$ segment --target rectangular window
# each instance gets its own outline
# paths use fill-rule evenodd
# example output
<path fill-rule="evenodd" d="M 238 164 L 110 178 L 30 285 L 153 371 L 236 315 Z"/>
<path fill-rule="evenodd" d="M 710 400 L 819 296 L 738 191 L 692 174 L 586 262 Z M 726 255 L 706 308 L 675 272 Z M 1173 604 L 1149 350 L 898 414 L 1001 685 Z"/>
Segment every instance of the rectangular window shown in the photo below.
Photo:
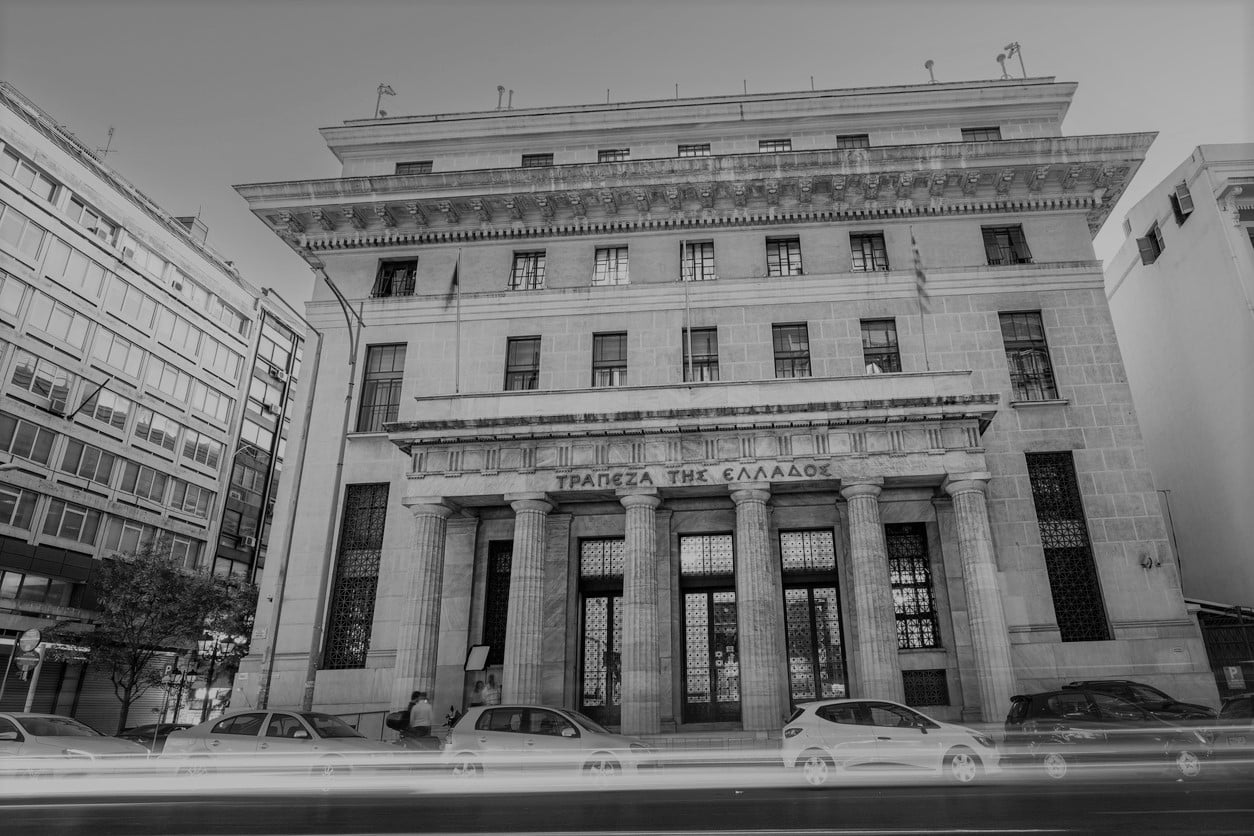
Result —
<path fill-rule="evenodd" d="M 64 343 L 80 351 L 85 347 L 90 321 L 87 317 L 79 314 L 72 308 L 60 303 L 41 293 L 36 293 L 31 303 L 28 318 L 28 326 L 51 338 Z"/>
<path fill-rule="evenodd" d="M 768 238 L 766 244 L 766 253 L 768 273 L 768 277 L 776 277 L 802 275 L 802 268 L 800 242 L 797 236 L 787 238 Z"/>
<path fill-rule="evenodd" d="M 199 517 L 207 518 L 212 507 L 214 495 L 212 491 L 179 479 L 172 479 L 173 486 L 169 503 L 169 508 Z"/>
<path fill-rule="evenodd" d="M 29 392 L 37 398 L 46 401 L 45 406 L 53 412 L 65 413 L 69 392 L 76 379 L 71 373 L 57 365 L 23 350 L 17 350 L 11 381 L 19 389 Z"/>
<path fill-rule="evenodd" d="M 102 327 L 97 327 L 91 353 L 92 358 L 103 364 L 132 378 L 138 380 L 141 372 L 145 352 L 132 342 Z"/>
<path fill-rule="evenodd" d="M 179 402 L 187 402 L 192 380 L 190 376 L 175 365 L 153 355 L 147 364 L 145 376 L 145 382 L 147 386 Z"/>
<path fill-rule="evenodd" d="M 52 202 L 57 190 L 58 183 L 40 169 L 19 156 L 7 146 L 0 156 L 0 171 L 11 176 L 22 186 L 44 201 Z"/>
<path fill-rule="evenodd" d="M 889 270 L 884 234 L 875 231 L 868 233 L 850 233 L 850 242 L 852 257 L 852 272 L 876 272 Z"/>
<path fill-rule="evenodd" d="M 158 305 L 154 299 L 118 277 L 114 277 L 107 294 L 105 304 L 106 309 L 125 322 L 134 326 L 142 331 L 146 331 L 152 326 Z"/>
<path fill-rule="evenodd" d="M 135 431 L 135 437 L 143 440 L 172 452 L 176 450 L 179 436 L 182 425 L 146 407 L 139 407 Z"/>
<path fill-rule="evenodd" d="M 704 328 L 702 329 L 683 329 L 683 381 L 688 382 L 719 381 L 719 362 L 717 328 Z"/>
<path fill-rule="evenodd" d="M 707 281 L 716 279 L 714 257 L 714 242 L 685 242 L 681 249 L 681 281 Z"/>
<path fill-rule="evenodd" d="M 184 434 L 182 454 L 184 458 L 215 470 L 219 467 L 223 447 L 222 443 L 215 440 L 208 436 L 188 428 Z"/>
<path fill-rule="evenodd" d="M 1026 454 L 1028 474 L 1039 525 L 1044 556 L 1055 613 L 1062 641 L 1102 641 L 1111 639 L 1105 608 L 1087 529 L 1072 452 L 1063 452 Z"/>
<path fill-rule="evenodd" d="M 629 284 L 628 261 L 628 247 L 612 247 L 610 248 L 597 248 L 595 254 L 595 270 L 592 285 L 597 286 L 620 285 Z"/>
<path fill-rule="evenodd" d="M 21 458 L 47 466 L 50 460 L 51 450 L 57 436 L 55 432 L 7 413 L 0 412 L 0 449 L 11 454 L 14 458 Z"/>
<path fill-rule="evenodd" d="M 596 388 L 619 387 L 627 385 L 627 332 L 594 334 L 593 343 L 592 386 Z"/>
<path fill-rule="evenodd" d="M 710 143 L 699 143 L 697 144 L 682 144 L 678 145 L 678 157 L 707 157 L 711 155 L 711 147 Z"/>
<path fill-rule="evenodd" d="M 867 374 L 901 372 L 900 356 L 895 319 L 861 320 L 862 343 L 865 367 Z"/>
<path fill-rule="evenodd" d="M 770 140 L 763 140 L 759 141 L 759 153 L 765 153 L 790 152 L 792 149 L 791 139 L 774 139 Z"/>
<path fill-rule="evenodd" d="M 169 477 L 165 474 L 146 466 L 130 461 L 124 461 L 121 477 L 118 488 L 121 492 L 159 503 L 163 503 L 166 487 Z"/>
<path fill-rule="evenodd" d="M 90 233 L 106 243 L 112 243 L 115 239 L 119 228 L 117 224 L 108 219 L 78 198 L 73 196 L 67 203 L 66 212 L 71 221 L 80 225 Z"/>
<path fill-rule="evenodd" d="M 606 149 L 598 151 L 598 162 L 602 163 L 619 162 L 623 162 L 628 160 L 630 155 L 629 149 L 625 148 L 617 149 Z"/>
<path fill-rule="evenodd" d="M 371 292 L 371 297 L 413 296 L 415 290 L 416 278 L 416 271 L 418 260 L 414 259 L 388 260 L 380 260 L 375 282 Z"/>
<path fill-rule="evenodd" d="M 100 511 L 68 503 L 56 498 L 50 500 L 43 529 L 43 534 L 67 539 L 88 545 L 94 545 L 97 537 L 100 520 Z"/>
<path fill-rule="evenodd" d="M 45 275 L 75 291 L 95 299 L 99 299 L 103 290 L 106 274 L 104 267 L 56 238 L 52 236 L 43 266 L 43 271 Z"/>
<path fill-rule="evenodd" d="M 546 255 L 544 251 L 515 252 L 508 286 L 509 290 L 536 290 L 543 289 L 544 283 Z"/>
<path fill-rule="evenodd" d="M 488 563 L 485 595 L 482 643 L 489 647 L 487 665 L 503 665 L 506 638 L 512 566 L 512 541 L 490 541 L 488 549 Z"/>
<path fill-rule="evenodd" d="M 206 368 L 233 382 L 238 381 L 239 373 L 243 363 L 243 356 L 229 348 L 219 340 L 206 334 L 201 347 L 201 359 Z"/>
<path fill-rule="evenodd" d="M 989 265 L 1010 265 L 1032 263 L 1032 258 L 1020 225 L 1003 227 L 982 227 L 983 240 Z"/>
<path fill-rule="evenodd" d="M 538 378 L 541 341 L 541 337 L 524 337 L 520 338 L 509 338 L 507 342 L 507 357 L 505 379 L 505 391 L 534 390 L 538 388 Z"/>
<path fill-rule="evenodd" d="M 4 483 L 0 483 L 0 524 L 7 525 L 24 530 L 30 530 L 38 494 L 19 487 Z"/>
<path fill-rule="evenodd" d="M 60 470 L 108 486 L 110 483 L 116 459 L 116 455 L 74 439 L 68 439 Z"/>
<path fill-rule="evenodd" d="M 961 132 L 963 142 L 979 142 L 998 141 L 1002 139 L 1000 127 L 979 127 L 975 128 L 964 128 Z"/>
<path fill-rule="evenodd" d="M 0 311 L 15 320 L 19 315 L 28 285 L 11 275 L 0 271 Z"/>
<path fill-rule="evenodd" d="M 420 175 L 432 173 L 433 167 L 433 161 L 427 160 L 425 161 L 414 161 L 397 163 L 395 169 L 395 175 Z"/>
<path fill-rule="evenodd" d="M 1154 263 L 1165 249 L 1165 244 L 1159 226 L 1155 221 L 1144 237 L 1137 238 L 1137 244 L 1142 262 L 1145 266 Z"/>
<path fill-rule="evenodd" d="M 1192 213 L 1194 205 L 1187 183 L 1182 181 L 1174 187 L 1173 191 L 1169 195 L 1169 199 L 1177 224 L 1182 225 Z"/>
<path fill-rule="evenodd" d="M 346 486 L 337 557 L 327 618 L 325 647 L 322 662 L 323 669 L 345 669 L 364 668 L 370 644 L 388 502 L 388 483 L 374 484 L 351 484 Z"/>
<path fill-rule="evenodd" d="M 159 533 L 155 527 L 130 520 L 118 518 L 110 518 L 106 524 L 103 545 L 106 551 L 121 554 L 133 554 L 140 550 L 145 544 L 155 539 Z"/>
<path fill-rule="evenodd" d="M 896 619 L 899 649 L 919 649 L 940 647 L 938 619 L 927 545 L 926 526 L 921 523 L 885 525 L 885 538 Z"/>
<path fill-rule="evenodd" d="M 999 313 L 1001 330 L 1012 384 L 1014 401 L 1028 401 L 1055 400 L 1058 396 L 1040 312 Z"/>
<path fill-rule="evenodd" d="M 129 399 L 105 390 L 101 390 L 92 394 L 84 404 L 79 414 L 110 427 L 119 430 L 124 431 L 129 416 L 135 406 Z"/>
<path fill-rule="evenodd" d="M 406 349 L 406 344 L 370 345 L 367 352 L 361 397 L 356 426 L 356 432 L 382 432 L 385 423 L 397 421 L 402 386 Z"/>
<path fill-rule="evenodd" d="M 166 308 L 161 308 L 158 312 L 156 331 L 156 335 L 165 345 L 186 356 L 194 358 L 198 356 L 201 339 L 203 335 L 202 331 L 185 318 Z"/>
<path fill-rule="evenodd" d="M 799 324 L 777 324 L 772 326 L 775 369 L 775 378 L 792 378 L 807 377 L 811 376 L 810 355 L 808 336 L 808 326 L 804 323 Z"/>
<path fill-rule="evenodd" d="M 0 201 L 0 243 L 6 244 L 30 261 L 36 260 L 47 231 L 31 221 L 23 214 Z"/>
<path fill-rule="evenodd" d="M 532 167 L 543 167 L 552 166 L 554 161 L 554 155 L 551 153 L 537 153 L 535 154 L 526 154 L 522 155 L 521 166 L 525 168 Z"/>
<path fill-rule="evenodd" d="M 836 147 L 841 150 L 846 149 L 870 148 L 869 134 L 855 134 L 853 135 L 838 135 Z"/>

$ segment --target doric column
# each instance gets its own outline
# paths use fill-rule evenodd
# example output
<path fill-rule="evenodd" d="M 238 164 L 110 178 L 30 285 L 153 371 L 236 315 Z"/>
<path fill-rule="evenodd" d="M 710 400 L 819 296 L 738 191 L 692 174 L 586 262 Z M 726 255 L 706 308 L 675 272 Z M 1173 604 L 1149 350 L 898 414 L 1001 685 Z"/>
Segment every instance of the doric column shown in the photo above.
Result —
<path fill-rule="evenodd" d="M 402 609 L 397 639 L 397 654 L 391 705 L 404 705 L 414 689 L 434 692 L 441 607 L 447 520 L 454 510 L 438 498 L 404 499 L 414 518 L 414 539 L 413 554 L 405 569 L 401 582 L 403 586 Z"/>
<path fill-rule="evenodd" d="M 880 518 L 878 500 L 883 480 L 879 477 L 845 484 L 840 493 L 847 500 L 854 600 L 858 637 L 855 668 L 860 697 L 903 701 L 904 694 L 899 660 L 895 613 L 884 533 Z"/>
<path fill-rule="evenodd" d="M 547 514 L 554 508 L 543 493 L 506 494 L 515 515 L 502 687 L 503 699 L 510 702 L 537 703 L 542 701 L 543 567 L 546 536 L 545 526 Z"/>
<path fill-rule="evenodd" d="M 992 476 L 988 473 L 970 473 L 951 476 L 944 485 L 953 502 L 972 644 L 980 693 L 982 719 L 986 722 L 995 722 L 1003 718 L 1015 689 L 1015 678 L 1012 665 L 1009 638 L 1002 599 L 997 578 L 997 569 L 986 503 L 987 480 Z"/>
<path fill-rule="evenodd" d="M 738 647 L 742 720 L 744 730 L 771 730 L 781 728 L 787 718 L 785 697 L 787 661 L 780 653 L 777 639 L 783 631 L 782 594 L 771 565 L 771 551 L 769 539 L 769 482 L 739 484 L 729 491 L 736 507 L 735 580 L 738 623 L 737 643 Z"/>
<path fill-rule="evenodd" d="M 660 500 L 655 491 L 637 491 L 629 489 L 620 492 L 619 498 L 626 511 L 625 527 L 621 661 L 621 730 L 623 734 L 657 734 L 660 730 L 660 664 L 658 642 L 658 597 L 655 517 Z"/>

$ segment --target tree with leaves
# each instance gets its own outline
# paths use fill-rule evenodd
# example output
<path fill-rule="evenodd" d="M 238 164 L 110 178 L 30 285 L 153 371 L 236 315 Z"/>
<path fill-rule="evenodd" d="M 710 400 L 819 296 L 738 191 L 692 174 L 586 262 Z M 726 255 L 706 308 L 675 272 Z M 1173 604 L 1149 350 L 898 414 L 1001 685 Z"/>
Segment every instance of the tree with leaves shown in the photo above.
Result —
<path fill-rule="evenodd" d="M 248 637 L 256 604 L 256 588 L 237 579 L 223 578 L 188 571 L 172 553 L 167 537 L 146 541 L 134 552 L 103 560 L 97 566 L 90 585 L 97 603 L 92 614 L 93 629 L 86 633 L 54 631 L 60 639 L 86 649 L 90 668 L 107 676 L 121 705 L 117 731 L 125 730 L 131 705 L 150 689 L 161 684 L 160 658 L 188 651 L 207 630 Z"/>

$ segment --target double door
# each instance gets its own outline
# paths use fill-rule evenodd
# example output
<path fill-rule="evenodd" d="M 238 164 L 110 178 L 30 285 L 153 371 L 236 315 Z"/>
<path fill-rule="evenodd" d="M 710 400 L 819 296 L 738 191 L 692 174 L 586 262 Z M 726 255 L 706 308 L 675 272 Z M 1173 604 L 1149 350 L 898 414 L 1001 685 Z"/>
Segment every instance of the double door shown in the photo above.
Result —
<path fill-rule="evenodd" d="M 734 722 L 741 719 L 740 692 L 740 663 L 738 654 L 736 601 L 734 589 L 704 589 L 686 591 L 684 595 L 684 622 L 685 630 L 683 723 Z"/>

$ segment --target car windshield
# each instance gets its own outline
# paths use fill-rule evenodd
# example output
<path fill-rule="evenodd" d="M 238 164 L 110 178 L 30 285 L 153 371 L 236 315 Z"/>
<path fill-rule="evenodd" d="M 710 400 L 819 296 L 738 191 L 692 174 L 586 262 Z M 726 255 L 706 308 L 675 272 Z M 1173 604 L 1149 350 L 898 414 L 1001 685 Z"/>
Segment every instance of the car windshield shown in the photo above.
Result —
<path fill-rule="evenodd" d="M 585 715 L 575 711 L 568 711 L 567 713 L 574 718 L 586 729 L 595 733 L 606 734 L 613 734 L 611 732 L 595 721 Z"/>
<path fill-rule="evenodd" d="M 1149 686 L 1137 684 L 1134 684 L 1129 686 L 1132 693 L 1138 701 L 1150 703 L 1159 702 L 1172 702 L 1171 698 L 1162 692 Z"/>
<path fill-rule="evenodd" d="M 22 719 L 22 724 L 31 735 L 43 737 L 91 737 L 102 736 L 99 732 L 73 719 L 58 717 L 31 717 Z"/>
<path fill-rule="evenodd" d="M 301 715 L 320 738 L 362 738 L 363 736 L 341 719 L 335 716 L 319 713 L 303 713 Z"/>

